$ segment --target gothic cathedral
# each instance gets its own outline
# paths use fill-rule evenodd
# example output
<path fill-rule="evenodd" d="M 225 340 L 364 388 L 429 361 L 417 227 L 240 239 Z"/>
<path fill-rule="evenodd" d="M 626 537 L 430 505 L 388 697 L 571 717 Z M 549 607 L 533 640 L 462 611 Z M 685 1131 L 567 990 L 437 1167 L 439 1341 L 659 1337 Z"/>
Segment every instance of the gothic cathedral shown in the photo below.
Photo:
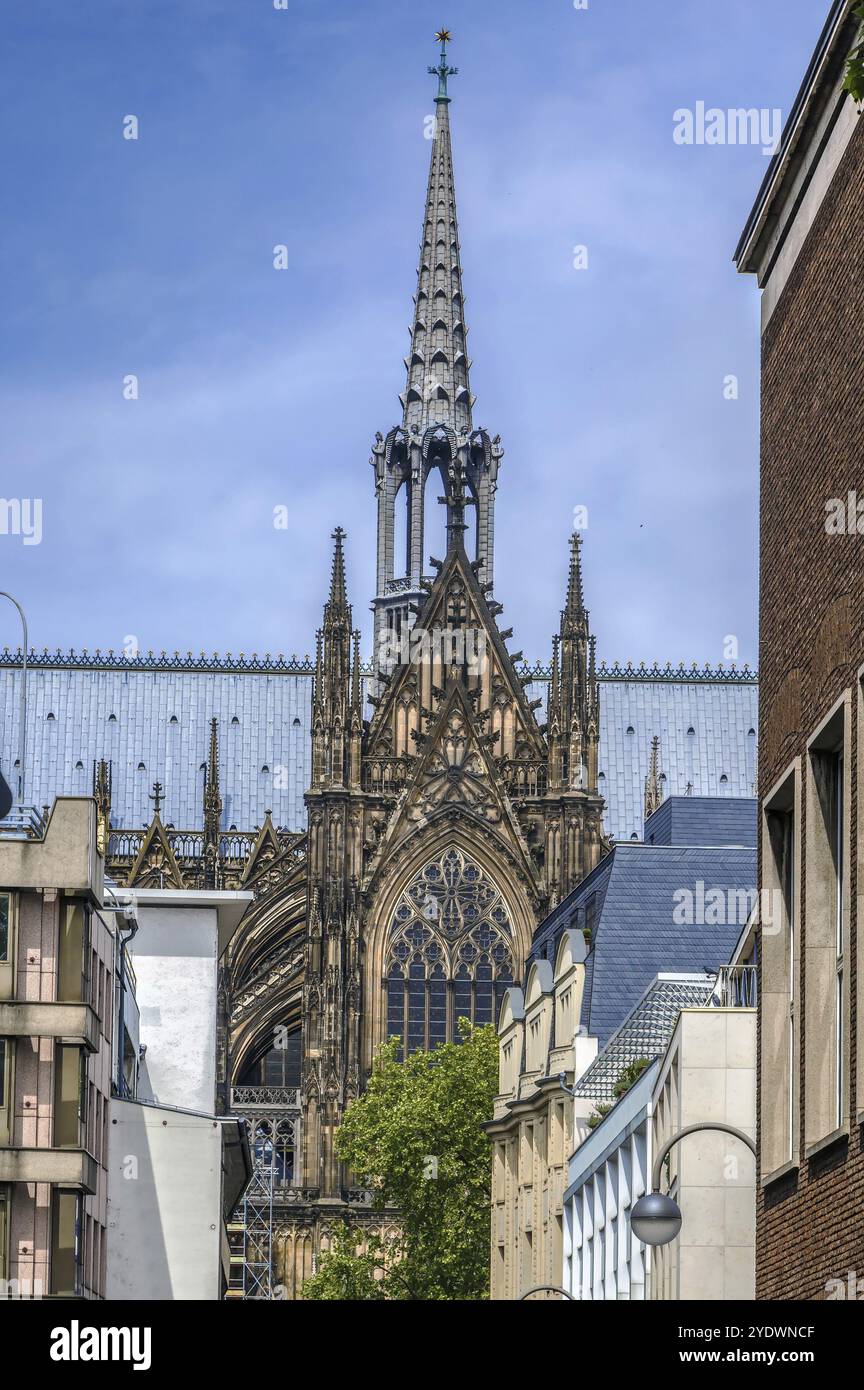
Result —
<path fill-rule="evenodd" d="M 311 782 L 305 794 L 307 833 L 276 827 L 269 812 L 256 830 L 223 826 L 216 719 L 203 779 L 203 835 L 182 834 L 162 824 L 159 802 L 147 833 L 111 830 L 109 860 L 115 881 L 129 885 L 251 889 L 255 897 L 222 963 L 219 1106 L 248 1116 L 256 1155 L 270 1167 L 270 1188 L 247 1221 L 256 1225 L 260 1264 L 294 1298 L 336 1220 L 381 1226 L 370 1197 L 339 1164 L 334 1140 L 345 1107 L 361 1092 L 381 1040 L 398 1033 L 405 1049 L 430 1048 L 457 1035 L 459 1018 L 491 1024 L 507 986 L 522 979 L 533 933 L 545 914 L 593 868 L 606 848 L 598 783 L 599 703 L 594 644 L 583 599 L 579 535 L 571 536 L 566 600 L 542 699 L 532 699 L 520 652 L 511 652 L 493 592 L 495 495 L 503 452 L 499 440 L 473 424 L 451 146 L 446 31 L 442 31 L 434 134 L 401 424 L 375 439 L 372 458 L 378 507 L 374 661 L 363 665 L 346 587 L 343 531 L 335 531 L 329 594 L 318 638 L 311 703 Z M 440 559 L 426 555 L 426 493 L 444 509 L 447 548 Z M 95 788 L 106 828 L 110 817 L 110 767 L 101 762 Z"/>

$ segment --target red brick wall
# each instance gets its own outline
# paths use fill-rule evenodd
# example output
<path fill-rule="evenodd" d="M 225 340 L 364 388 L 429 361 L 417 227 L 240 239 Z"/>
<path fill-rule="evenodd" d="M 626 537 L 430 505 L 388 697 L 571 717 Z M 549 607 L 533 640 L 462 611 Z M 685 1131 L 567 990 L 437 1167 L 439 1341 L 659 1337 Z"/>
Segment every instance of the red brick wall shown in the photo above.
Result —
<path fill-rule="evenodd" d="M 805 756 L 807 739 L 846 688 L 855 689 L 858 669 L 864 661 L 864 536 L 825 534 L 826 502 L 855 490 L 864 502 L 864 120 L 863 116 L 763 337 L 762 404 L 760 636 L 760 797 L 764 795 L 797 755 Z M 864 1153 L 856 1113 L 856 900 L 857 695 L 853 695 L 851 869 L 851 1122 L 849 1142 L 808 1163 L 804 1156 L 804 1042 L 799 1092 L 801 1145 L 798 1171 L 757 1195 L 757 1298 L 826 1298 L 826 1283 L 853 1270 L 864 1281 Z M 806 916 L 802 892 L 801 944 L 806 944 Z M 806 979 L 802 962 L 798 998 L 803 1001 Z M 773 1098 L 760 1096 L 760 1110 Z"/>

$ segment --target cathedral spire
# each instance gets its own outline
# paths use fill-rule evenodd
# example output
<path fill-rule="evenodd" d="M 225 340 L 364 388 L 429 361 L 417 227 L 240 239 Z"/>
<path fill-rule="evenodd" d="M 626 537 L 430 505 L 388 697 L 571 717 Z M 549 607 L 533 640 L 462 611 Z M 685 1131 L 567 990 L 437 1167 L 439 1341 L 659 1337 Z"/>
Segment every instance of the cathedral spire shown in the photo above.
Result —
<path fill-rule="evenodd" d="M 218 836 L 222 806 L 219 787 L 219 772 L 217 720 L 214 716 L 211 720 L 209 747 L 209 755 L 206 765 L 203 809 L 205 836 L 218 840 Z"/>
<path fill-rule="evenodd" d="M 582 539 L 578 531 L 574 531 L 571 536 L 570 543 L 570 562 L 565 617 L 571 623 L 579 622 L 585 615 L 583 588 L 581 555 Z"/>
<path fill-rule="evenodd" d="M 103 855 L 107 854 L 110 835 L 111 801 L 112 797 L 112 763 L 100 758 L 93 766 L 93 793 L 97 806 L 97 849 Z"/>
<path fill-rule="evenodd" d="M 648 775 L 645 784 L 644 811 L 644 818 L 646 821 L 663 802 L 663 788 L 660 776 L 660 738 L 655 735 L 652 740 Z"/>
<path fill-rule="evenodd" d="M 353 774 L 345 761 L 352 724 L 352 699 L 355 693 L 352 681 L 352 648 L 356 654 L 356 643 L 352 622 L 352 610 L 347 598 L 343 542 L 345 534 L 340 526 L 333 533 L 334 548 L 329 596 L 324 608 L 323 626 L 317 635 L 316 674 L 313 699 L 313 784 L 341 785 Z"/>
<path fill-rule="evenodd" d="M 594 641 L 590 634 L 589 615 L 584 605 L 582 570 L 582 539 L 577 531 L 571 535 L 567 594 L 553 656 L 553 678 L 550 691 L 549 717 L 550 737 L 550 778 L 572 789 L 581 788 L 596 795 L 599 728 L 599 702 Z"/>
<path fill-rule="evenodd" d="M 404 428 L 422 435 L 430 425 L 442 425 L 461 433 L 472 429 L 472 397 L 470 391 L 462 285 L 462 274 L 452 160 L 449 109 L 448 79 L 459 71 L 449 66 L 446 51 L 451 32 L 442 28 L 435 37 L 441 42 L 439 64 L 428 71 L 439 78 L 432 132 L 432 151 L 422 238 L 410 356 L 406 359 L 407 377 L 406 391 L 401 395 Z"/>
<path fill-rule="evenodd" d="M 215 888 L 219 886 L 219 847 L 222 806 L 219 785 L 219 770 L 217 720 L 214 716 L 211 720 L 209 748 L 209 755 L 206 765 L 203 801 L 204 839 L 204 860 L 205 888 Z"/>
<path fill-rule="evenodd" d="M 331 536 L 335 543 L 331 572 L 331 582 L 328 606 L 333 612 L 343 612 L 348 608 L 343 543 L 345 533 L 341 527 L 337 527 Z"/>

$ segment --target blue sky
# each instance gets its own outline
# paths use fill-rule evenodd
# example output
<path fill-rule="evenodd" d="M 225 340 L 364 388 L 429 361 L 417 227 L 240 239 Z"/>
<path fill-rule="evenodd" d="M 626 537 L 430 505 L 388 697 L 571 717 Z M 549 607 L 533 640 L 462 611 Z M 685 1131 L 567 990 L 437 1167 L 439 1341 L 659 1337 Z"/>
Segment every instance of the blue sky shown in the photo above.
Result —
<path fill-rule="evenodd" d="M 5 1 L 2 18 L 4 323 L 0 397 L 2 496 L 43 499 L 42 544 L 0 535 L 0 582 L 26 605 L 33 645 L 118 648 L 132 634 L 143 649 L 311 652 L 326 590 L 332 526 L 347 528 L 350 593 L 366 634 L 374 582 L 375 504 L 369 456 L 373 435 L 397 423 L 429 154 L 423 122 L 433 109 L 434 31 L 444 22 L 454 31 L 451 117 L 477 423 L 501 435 L 505 450 L 497 501 L 496 594 L 526 656 L 546 659 L 563 596 L 572 508 L 588 506 L 585 589 L 602 658 L 721 661 L 725 635 L 738 637 L 741 661 L 756 661 L 758 402 L 758 289 L 733 268 L 731 254 L 768 162 L 758 146 L 677 146 L 672 112 L 686 106 L 790 108 L 827 9 L 827 0 L 727 0 L 721 8 L 682 0 L 594 0 L 581 12 L 568 0 L 290 0 L 282 11 L 271 0 Z M 18 643 L 12 607 L 0 614 L 0 643 Z M 126 114 L 140 118 L 139 140 L 121 138 Z M 274 271 L 272 246 L 288 245 L 288 270 Z M 289 506 L 288 530 L 273 529 L 273 507 Z M 122 398 L 126 375 L 139 376 L 139 400 Z M 573 246 L 588 247 L 588 269 L 573 269 Z M 738 376 L 739 399 L 724 400 L 724 377 Z"/>

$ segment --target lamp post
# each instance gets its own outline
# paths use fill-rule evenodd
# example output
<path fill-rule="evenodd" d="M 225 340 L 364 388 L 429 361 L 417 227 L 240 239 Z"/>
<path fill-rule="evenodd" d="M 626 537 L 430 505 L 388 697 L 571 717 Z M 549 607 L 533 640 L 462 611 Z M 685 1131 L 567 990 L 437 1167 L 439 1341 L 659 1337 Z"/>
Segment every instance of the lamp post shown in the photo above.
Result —
<path fill-rule="evenodd" d="M 26 618 L 22 606 L 12 595 L 5 591 L 0 591 L 0 597 L 6 597 L 16 608 L 21 620 L 23 636 L 22 649 L 22 675 L 19 718 L 19 755 L 18 800 L 19 807 L 24 805 L 25 776 L 26 720 L 27 668 L 28 646 L 28 632 Z"/>
<path fill-rule="evenodd" d="M 631 1229 L 638 1239 L 651 1246 L 665 1245 L 672 1241 L 680 1231 L 682 1220 L 680 1208 L 674 1198 L 659 1191 L 662 1165 L 672 1148 L 685 1137 L 696 1132 L 715 1131 L 730 1134 L 746 1145 L 755 1156 L 756 1152 L 755 1142 L 739 1129 L 723 1123 L 704 1122 L 687 1126 L 674 1135 L 659 1151 L 653 1166 L 652 1177 L 652 1191 L 641 1197 L 633 1206 L 630 1216 Z"/>

